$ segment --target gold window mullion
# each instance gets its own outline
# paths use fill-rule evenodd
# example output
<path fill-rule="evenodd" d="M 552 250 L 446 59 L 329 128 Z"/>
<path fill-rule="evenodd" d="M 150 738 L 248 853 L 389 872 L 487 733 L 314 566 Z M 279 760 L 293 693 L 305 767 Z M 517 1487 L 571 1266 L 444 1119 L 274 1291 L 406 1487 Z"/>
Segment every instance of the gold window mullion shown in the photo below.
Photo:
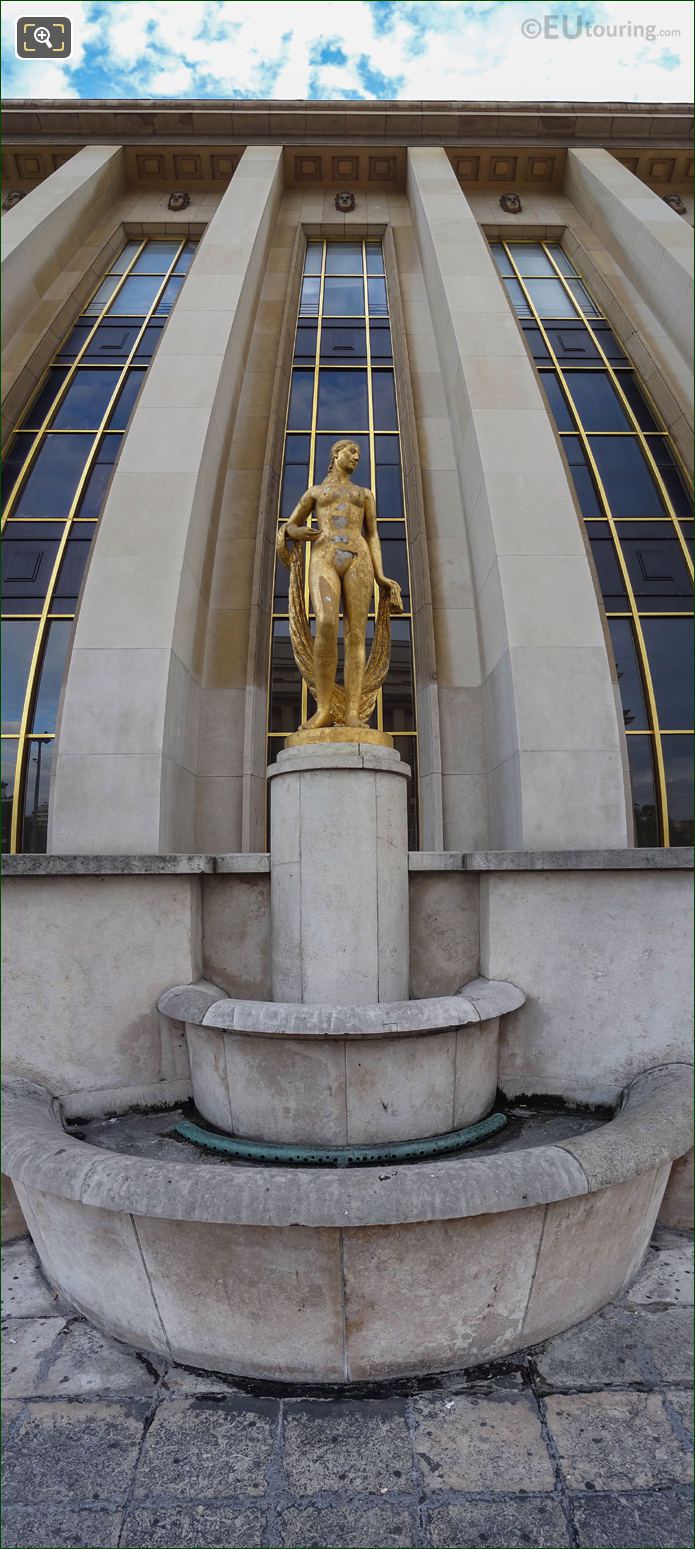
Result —
<path fill-rule="evenodd" d="M 664 845 L 668 847 L 670 839 L 666 779 L 656 699 L 645 642 L 633 589 L 612 511 L 585 431 L 559 361 L 551 344 L 546 329 L 520 273 L 509 244 L 504 242 L 503 247 L 522 291 L 534 321 L 540 330 L 547 350 L 573 413 L 584 452 L 595 481 L 605 518 L 609 526 L 630 606 L 631 619 L 638 645 L 639 662 L 649 709 L 656 761 L 657 784 L 659 797 L 661 825 Z"/>

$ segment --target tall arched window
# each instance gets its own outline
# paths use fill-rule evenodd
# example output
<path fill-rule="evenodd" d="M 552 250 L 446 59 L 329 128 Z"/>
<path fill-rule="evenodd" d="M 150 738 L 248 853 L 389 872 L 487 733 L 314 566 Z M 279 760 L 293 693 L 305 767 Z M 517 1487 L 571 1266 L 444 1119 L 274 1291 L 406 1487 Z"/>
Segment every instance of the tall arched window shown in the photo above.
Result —
<path fill-rule="evenodd" d="M 637 845 L 689 845 L 693 839 L 692 505 L 666 429 L 626 353 L 559 243 L 514 241 L 491 243 L 493 255 L 533 356 L 575 485 L 602 591 L 617 666 L 630 766 Z"/>
<path fill-rule="evenodd" d="M 195 252 L 194 241 L 160 238 L 128 241 L 53 359 L 15 433 L 4 463 L 3 491 L 2 746 L 2 851 L 45 851 L 46 845 L 49 783 L 59 695 L 81 581 L 95 528 L 131 411 Z"/>
<path fill-rule="evenodd" d="M 304 489 L 324 478 L 331 443 L 346 436 L 359 445 L 361 455 L 355 481 L 374 490 L 385 573 L 399 582 L 403 592 L 404 616 L 393 620 L 390 676 L 379 695 L 371 724 L 392 734 L 398 751 L 413 770 L 410 785 L 410 845 L 417 848 L 417 748 L 413 678 L 411 595 L 399 425 L 386 276 L 381 242 L 361 241 L 310 241 L 306 248 L 287 414 L 278 520 L 286 521 Z M 272 763 L 286 735 L 311 713 L 306 690 L 295 665 L 289 639 L 287 570 L 278 563 L 275 570 L 268 710 L 268 760 Z M 368 648 L 374 624 L 374 609 L 368 627 Z"/>

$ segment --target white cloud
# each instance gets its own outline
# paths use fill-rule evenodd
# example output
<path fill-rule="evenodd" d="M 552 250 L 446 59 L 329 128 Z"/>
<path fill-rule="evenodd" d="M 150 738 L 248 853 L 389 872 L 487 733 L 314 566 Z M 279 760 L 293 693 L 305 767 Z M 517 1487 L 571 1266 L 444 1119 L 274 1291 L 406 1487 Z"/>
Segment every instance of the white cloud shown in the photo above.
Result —
<path fill-rule="evenodd" d="M 26 4 L 10 0 L 3 6 L 3 37 L 7 95 L 38 97 L 70 95 L 125 96 L 250 96 L 284 98 L 396 95 L 402 99 L 567 100 L 686 100 L 691 93 L 692 6 L 684 0 L 612 0 L 607 3 L 524 0 L 432 0 L 428 3 L 369 4 L 364 0 L 301 0 L 289 6 L 282 0 L 246 3 L 235 0 L 122 0 L 44 1 L 41 14 L 68 14 L 73 24 L 73 57 L 65 64 L 19 62 L 15 57 L 14 32 L 17 17 L 26 13 Z M 540 23 L 541 36 L 525 38 L 520 25 L 530 18 Z M 606 28 L 604 35 L 592 35 L 586 24 Z M 335 63 L 335 47 L 343 52 L 345 64 Z M 568 17 L 568 35 L 562 36 L 562 17 Z M 330 45 L 325 63 L 320 55 Z"/>

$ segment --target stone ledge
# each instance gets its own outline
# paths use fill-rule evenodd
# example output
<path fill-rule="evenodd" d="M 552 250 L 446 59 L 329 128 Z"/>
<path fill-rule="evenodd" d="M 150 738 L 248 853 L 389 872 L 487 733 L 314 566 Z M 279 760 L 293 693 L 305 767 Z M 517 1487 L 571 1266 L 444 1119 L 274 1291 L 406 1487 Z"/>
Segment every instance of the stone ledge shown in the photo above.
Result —
<path fill-rule="evenodd" d="M 660 870 L 690 871 L 693 867 L 693 848 L 669 848 L 557 851 L 408 852 L 409 873 L 544 871 L 613 870 L 651 871 Z M 85 854 L 61 855 L 7 855 L 2 858 L 2 873 L 5 878 L 13 877 L 230 874 L 269 875 L 270 855 L 266 851 L 222 854 L 97 855 Z"/>
<path fill-rule="evenodd" d="M 642 1073 L 626 1090 L 623 1106 L 614 1119 L 577 1140 L 482 1156 L 469 1155 L 452 1160 L 341 1172 L 322 1169 L 252 1168 L 152 1161 L 101 1150 L 64 1133 L 58 1101 L 41 1085 L 20 1079 L 4 1082 L 3 1169 L 15 1183 L 100 1209 L 171 1220 L 261 1226 L 359 1227 L 457 1219 L 504 1212 L 586 1195 L 611 1184 L 623 1182 L 671 1162 L 690 1148 L 692 1128 L 691 1067 L 675 1063 Z"/>
<path fill-rule="evenodd" d="M 668 848 L 641 848 L 556 851 L 496 851 L 468 852 L 463 855 L 463 870 L 473 872 L 517 871 L 630 870 L 693 870 L 693 848 Z M 434 866 L 422 869 L 440 869 Z"/>
<path fill-rule="evenodd" d="M 494 1019 L 523 1005 L 525 1001 L 524 993 L 511 983 L 478 978 L 452 996 L 352 1006 L 338 1005 L 318 1005 L 233 999 L 214 992 L 215 987 L 205 983 L 173 987 L 165 992 L 158 1001 L 158 1010 L 171 1018 L 194 1025 L 267 1037 L 378 1038 L 437 1032 Z"/>
<path fill-rule="evenodd" d="M 157 855 L 101 855 L 79 854 L 65 855 L 51 854 L 36 855 L 24 854 L 3 856 L 2 871 L 4 877 L 13 877 L 153 875 L 248 874 L 262 875 L 270 873 L 270 856 L 266 853 L 244 853 L 219 855 L 166 853 Z"/>

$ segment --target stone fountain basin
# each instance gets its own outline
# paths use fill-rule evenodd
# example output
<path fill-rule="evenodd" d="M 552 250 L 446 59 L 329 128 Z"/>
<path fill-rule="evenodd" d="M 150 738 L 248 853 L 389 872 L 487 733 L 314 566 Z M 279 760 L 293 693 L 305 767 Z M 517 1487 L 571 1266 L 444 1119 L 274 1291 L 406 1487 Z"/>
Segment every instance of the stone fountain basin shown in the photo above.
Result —
<path fill-rule="evenodd" d="M 305 1145 L 384 1144 L 446 1133 L 476 1122 L 490 1111 L 496 1095 L 500 1017 L 524 1004 L 524 995 L 513 984 L 481 978 L 471 982 L 456 996 L 352 1006 L 307 1005 L 230 999 L 212 985 L 177 986 L 160 996 L 159 1011 L 184 1025 L 196 1108 L 216 1129 L 247 1139 Z"/>
<path fill-rule="evenodd" d="M 613 1119 L 588 1132 L 559 1142 L 424 1163 L 340 1171 L 147 1160 L 100 1149 L 65 1133 L 59 1104 L 45 1088 L 20 1079 L 6 1084 L 2 1166 L 12 1178 L 48 1278 L 65 1298 L 102 1329 L 135 1346 L 201 1368 L 251 1377 L 307 1383 L 351 1383 L 462 1368 L 500 1357 L 545 1339 L 586 1318 L 620 1291 L 637 1270 L 648 1244 L 672 1162 L 691 1146 L 690 1066 L 672 1063 L 647 1071 L 630 1084 Z"/>

